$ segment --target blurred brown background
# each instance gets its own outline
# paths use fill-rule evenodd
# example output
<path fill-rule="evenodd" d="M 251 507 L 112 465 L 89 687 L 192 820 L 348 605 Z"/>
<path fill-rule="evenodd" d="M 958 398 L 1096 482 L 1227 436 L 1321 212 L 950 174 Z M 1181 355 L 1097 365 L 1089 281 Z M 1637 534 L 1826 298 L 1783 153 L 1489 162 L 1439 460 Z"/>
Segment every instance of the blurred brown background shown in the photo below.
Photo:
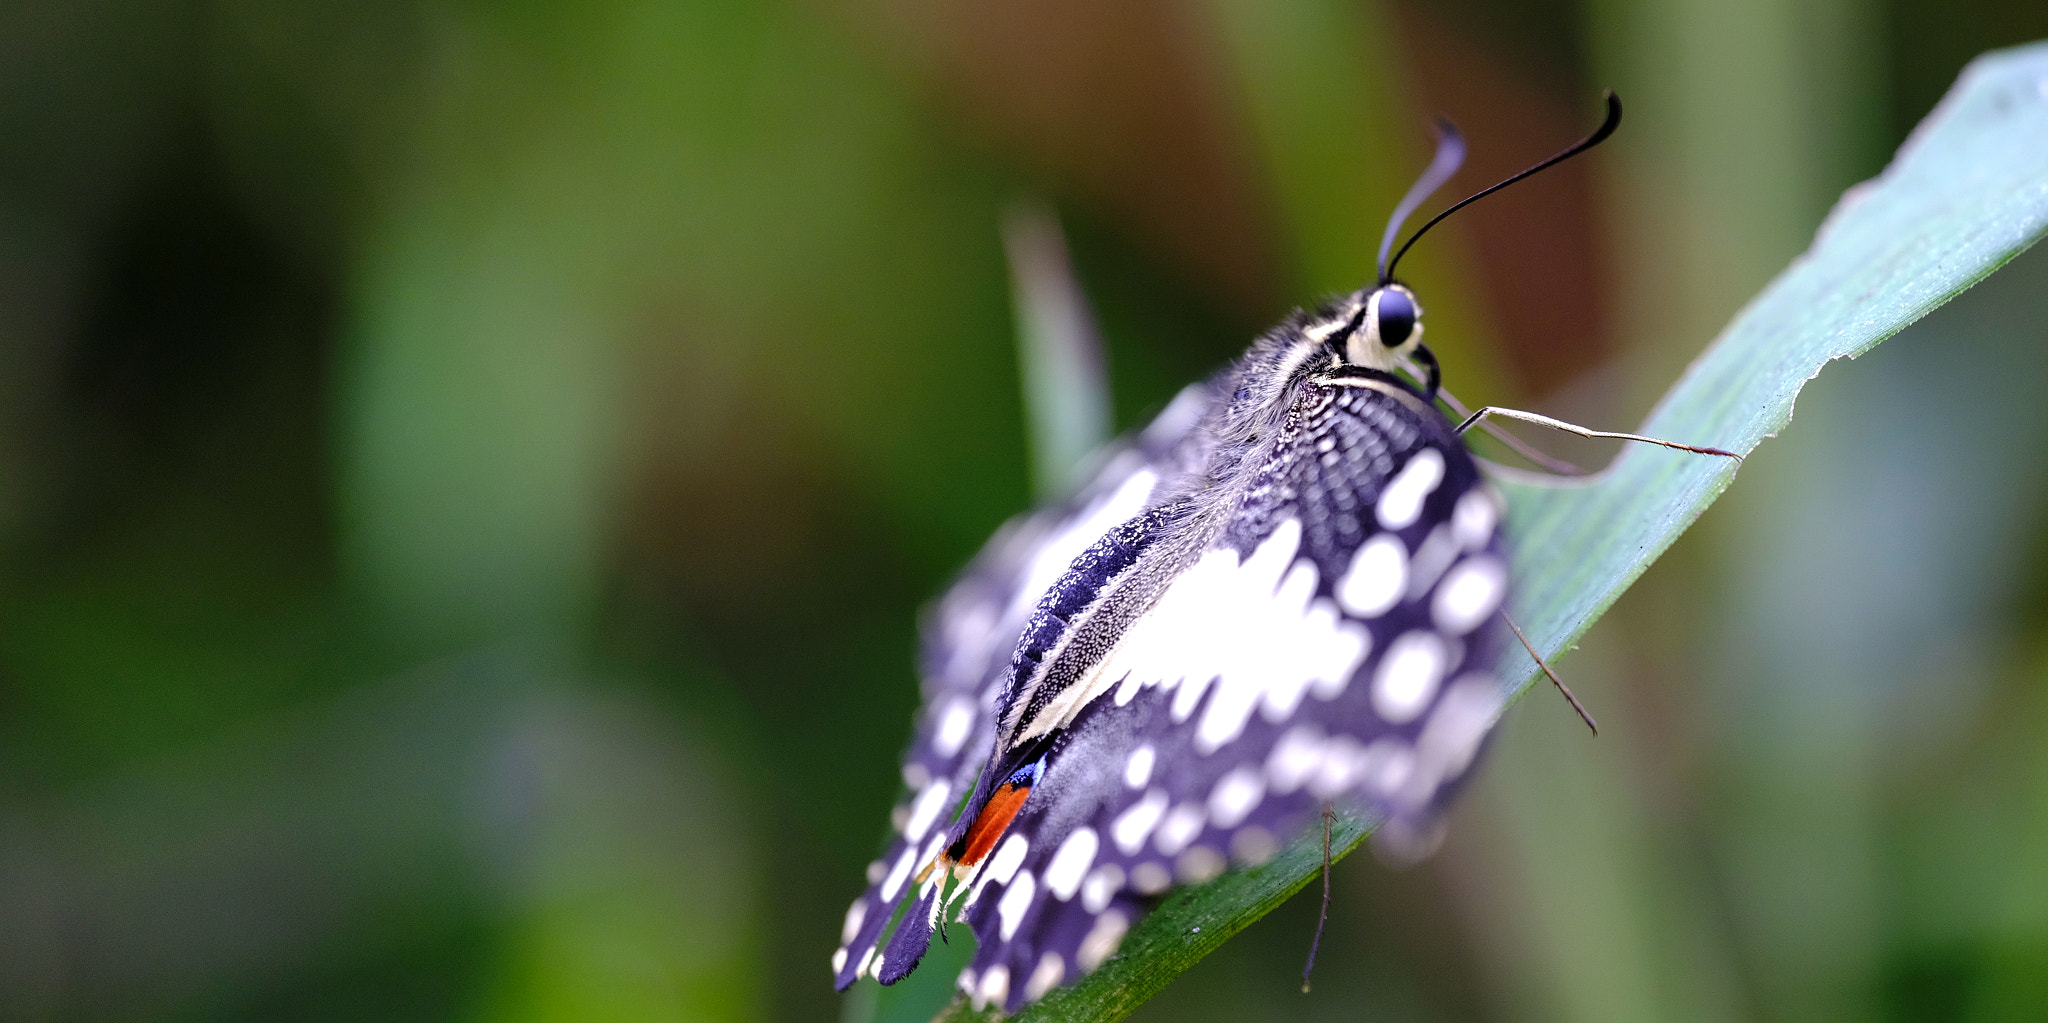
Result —
<path fill-rule="evenodd" d="M 1406 263 L 1455 392 L 1625 429 L 1742 302 L 1799 251 L 1839 190 L 1875 171 L 1975 53 L 2048 35 L 2048 8 L 2030 0 L 1450 0 L 1444 3 L 887 0 L 534 3 L 29 0 L 0 8 L 0 1019 L 921 1020 L 945 993 L 937 967 L 889 995 L 831 993 L 825 958 L 883 828 L 913 699 L 914 613 L 1031 489 L 1000 216 L 1021 195 L 1055 204 L 1106 341 L 1117 426 L 1131 426 L 1291 307 L 1367 280 L 1384 215 L 1427 157 L 1429 113 L 1461 123 L 1473 155 L 1453 190 L 1477 189 L 1588 130 L 1607 85 L 1628 100 L 1626 126 L 1603 150 L 1461 214 Z M 1436 861 L 1396 874 L 1361 856 L 1343 864 L 1313 996 L 1296 991 L 1315 907 L 1297 899 L 1172 985 L 1139 1019 L 1946 1020 L 2048 1017 L 2048 480 L 2039 467 L 2048 260 L 2034 254 L 1806 394 L 1793 427 L 1563 665 L 1605 726 L 1595 741 L 1546 693 L 1520 704 Z"/>

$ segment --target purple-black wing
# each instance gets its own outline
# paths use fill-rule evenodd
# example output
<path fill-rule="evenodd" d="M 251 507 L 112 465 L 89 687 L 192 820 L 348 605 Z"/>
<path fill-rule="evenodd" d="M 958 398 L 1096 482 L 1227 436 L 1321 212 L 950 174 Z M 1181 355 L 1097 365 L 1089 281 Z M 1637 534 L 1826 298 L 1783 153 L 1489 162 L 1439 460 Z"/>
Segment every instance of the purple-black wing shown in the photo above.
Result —
<path fill-rule="evenodd" d="M 977 953 L 959 984 L 978 1004 L 1014 1009 L 1092 970 L 1111 954 L 1154 896 L 1175 884 L 1209 881 L 1233 862 L 1260 863 L 1315 819 L 1325 801 L 1346 800 L 1382 818 L 1381 835 L 1412 841 L 1427 833 L 1480 750 L 1504 702 L 1495 671 L 1504 641 L 1496 613 L 1507 593 L 1507 560 L 1497 533 L 1501 504 L 1443 418 L 1405 387 L 1379 374 L 1341 372 L 1302 379 L 1275 434 L 1250 449 L 1244 476 L 1228 483 L 1199 552 L 1180 556 L 1160 540 L 1158 558 L 1179 558 L 1164 584 L 1141 568 L 1101 584 L 1097 622 L 1122 618 L 1112 641 L 1076 639 L 1066 652 L 1089 660 L 1044 692 L 1010 701 L 1020 709 L 1000 732 L 1004 744 L 1043 760 L 1043 772 L 1022 810 L 958 903 L 977 936 Z M 1191 495 L 1185 530 L 1204 530 L 1203 497 Z M 1113 616 L 1118 601 L 1143 601 L 1133 614 Z M 1075 614 L 1077 633 L 1093 626 Z"/>

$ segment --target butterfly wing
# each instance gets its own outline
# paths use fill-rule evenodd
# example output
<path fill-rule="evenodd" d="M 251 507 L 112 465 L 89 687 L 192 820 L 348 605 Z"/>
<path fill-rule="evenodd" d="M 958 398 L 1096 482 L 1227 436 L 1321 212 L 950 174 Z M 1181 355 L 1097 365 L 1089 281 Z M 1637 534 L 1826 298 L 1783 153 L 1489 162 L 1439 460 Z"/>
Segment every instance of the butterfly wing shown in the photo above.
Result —
<path fill-rule="evenodd" d="M 1476 756 L 1503 703 L 1495 669 L 1503 645 L 1496 612 L 1505 596 L 1508 563 L 1496 532 L 1501 505 L 1443 419 L 1405 386 L 1378 374 L 1356 372 L 1303 379 L 1278 430 L 1250 454 L 1246 473 L 1206 515 L 1199 495 L 1190 496 L 1183 527 L 1205 538 L 1198 553 L 1175 552 L 1172 539 L 1154 545 L 1170 573 L 1136 568 L 1100 588 L 1099 606 L 1140 605 L 1119 625 L 1107 614 L 1114 639 L 1073 637 L 1060 650 L 1083 662 L 1055 692 L 1014 697 L 1019 710 L 998 734 L 1005 743 L 1047 743 L 1042 777 L 962 902 L 979 947 L 960 984 L 979 1002 L 1011 1010 L 1099 966 L 1159 891 L 1215 877 L 1229 862 L 1260 863 L 1314 819 L 1327 800 L 1347 800 L 1382 818 L 1382 835 L 1423 836 Z M 1086 631 L 1090 618 L 1074 614 L 1074 632 Z"/>
<path fill-rule="evenodd" d="M 972 787 L 993 746 L 995 702 L 1018 638 L 1037 601 L 1099 537 L 1153 505 L 1159 492 L 1206 457 L 1202 419 L 1215 404 L 1214 383 L 1190 385 L 1145 428 L 1100 454 L 1086 482 L 1071 497 L 1017 518 L 1003 526 L 924 617 L 920 658 L 923 700 L 902 765 L 907 794 L 892 815 L 893 832 L 881 857 L 868 866 L 868 889 L 850 905 L 832 962 L 837 986 L 843 989 L 875 965 L 880 935 L 918 865 L 928 862 L 957 805 Z"/>

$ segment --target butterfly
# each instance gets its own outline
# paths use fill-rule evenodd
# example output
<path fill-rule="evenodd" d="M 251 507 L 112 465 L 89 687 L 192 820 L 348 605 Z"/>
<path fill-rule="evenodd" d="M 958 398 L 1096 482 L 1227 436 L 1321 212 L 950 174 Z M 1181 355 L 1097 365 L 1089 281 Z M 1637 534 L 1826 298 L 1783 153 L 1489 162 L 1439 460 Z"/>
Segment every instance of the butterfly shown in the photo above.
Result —
<path fill-rule="evenodd" d="M 1611 94 L 1602 128 L 1567 150 L 1442 212 L 1387 258 L 1401 224 L 1460 164 L 1464 147 L 1454 128 L 1440 122 L 1437 156 L 1389 219 L 1376 283 L 1284 320 L 1214 378 L 1188 387 L 1147 426 L 1109 448 L 1074 494 L 1004 525 L 935 605 L 923 626 L 923 703 L 902 768 L 908 796 L 893 812 L 893 835 L 848 911 L 831 965 L 841 990 L 865 974 L 891 985 L 918 965 L 935 929 L 963 920 L 978 942 L 958 986 L 977 1005 L 1013 1011 L 1098 968 L 1160 893 L 1268 859 L 1335 801 L 1357 806 L 1379 822 L 1375 841 L 1410 856 L 1424 852 L 1500 716 L 1511 559 L 1500 535 L 1504 506 L 1460 438 L 1489 408 L 1457 424 L 1438 411 L 1439 369 L 1424 342 L 1423 306 L 1391 273 L 1412 243 L 1451 211 L 1599 143 L 1617 127 L 1621 107 Z"/>

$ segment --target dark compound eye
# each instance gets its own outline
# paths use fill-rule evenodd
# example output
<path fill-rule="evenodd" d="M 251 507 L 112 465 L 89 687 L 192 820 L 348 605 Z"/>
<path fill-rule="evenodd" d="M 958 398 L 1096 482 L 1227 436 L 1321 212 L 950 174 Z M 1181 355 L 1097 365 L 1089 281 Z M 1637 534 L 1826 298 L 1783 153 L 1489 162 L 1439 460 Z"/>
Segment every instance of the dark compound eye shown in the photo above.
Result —
<path fill-rule="evenodd" d="M 1380 292 L 1376 309 L 1379 341 L 1387 348 L 1397 347 L 1407 340 L 1412 333 L 1417 317 L 1416 307 L 1410 297 L 1400 290 L 1389 288 Z"/>

